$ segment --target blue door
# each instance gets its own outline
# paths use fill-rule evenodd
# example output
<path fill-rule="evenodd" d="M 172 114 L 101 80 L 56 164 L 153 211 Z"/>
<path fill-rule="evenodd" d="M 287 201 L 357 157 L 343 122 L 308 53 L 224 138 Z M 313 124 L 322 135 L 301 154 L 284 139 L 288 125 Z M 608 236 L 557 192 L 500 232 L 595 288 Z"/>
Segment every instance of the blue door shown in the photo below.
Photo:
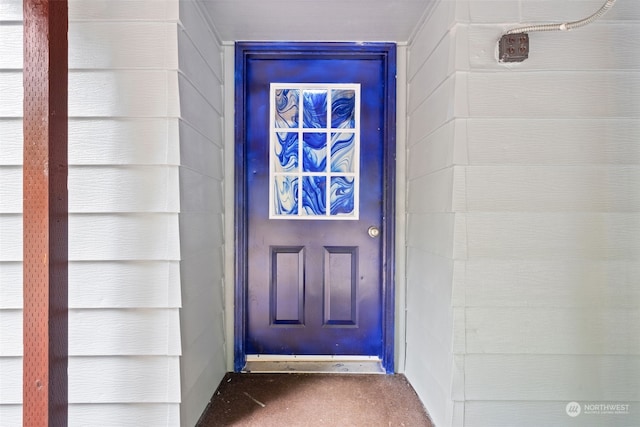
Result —
<path fill-rule="evenodd" d="M 379 357 L 387 371 L 393 371 L 393 224 L 395 80 L 395 45 L 383 43 L 362 44 L 334 43 L 237 43 L 236 48 L 236 236 L 238 250 L 236 256 L 236 370 L 242 369 L 246 355 L 358 355 Z"/>

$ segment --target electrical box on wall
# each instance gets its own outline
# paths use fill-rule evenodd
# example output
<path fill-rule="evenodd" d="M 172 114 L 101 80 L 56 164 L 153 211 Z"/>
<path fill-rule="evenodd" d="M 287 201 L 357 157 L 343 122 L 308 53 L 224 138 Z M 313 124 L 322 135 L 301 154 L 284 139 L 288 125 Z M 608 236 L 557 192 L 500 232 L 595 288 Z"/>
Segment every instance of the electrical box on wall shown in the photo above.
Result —
<path fill-rule="evenodd" d="M 529 37 L 527 33 L 518 33 L 516 34 L 507 34 L 502 36 L 499 42 L 499 62 L 521 62 L 528 58 L 529 50 Z"/>

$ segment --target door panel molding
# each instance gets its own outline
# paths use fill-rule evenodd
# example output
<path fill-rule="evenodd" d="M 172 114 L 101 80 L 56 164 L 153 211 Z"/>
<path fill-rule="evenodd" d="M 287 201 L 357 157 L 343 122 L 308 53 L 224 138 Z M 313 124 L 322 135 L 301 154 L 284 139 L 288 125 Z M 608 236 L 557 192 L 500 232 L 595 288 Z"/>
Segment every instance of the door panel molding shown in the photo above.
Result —
<path fill-rule="evenodd" d="M 240 371 L 244 367 L 247 355 L 245 345 L 247 313 L 248 247 L 248 226 L 250 213 L 247 207 L 247 144 L 245 114 L 248 80 L 246 73 L 248 61 L 256 59 L 291 59 L 310 58 L 379 60 L 383 65 L 385 106 L 384 112 L 383 185 L 382 209 L 383 213 L 380 236 L 382 249 L 382 335 L 383 345 L 382 364 L 387 373 L 393 373 L 394 363 L 395 286 L 394 282 L 395 268 L 395 170 L 396 130 L 395 125 L 396 103 L 396 46 L 392 43 L 344 43 L 322 42 L 318 43 L 298 42 L 273 43 L 268 42 L 237 42 L 235 48 L 235 210 L 235 282 L 234 371 Z M 347 309 L 339 306 L 337 323 L 343 322 Z M 330 292 L 325 290 L 325 298 L 330 298 Z M 331 318 L 332 314 L 327 313 L 324 319 Z M 290 318 L 287 308 L 283 313 Z M 348 327 L 345 321 L 343 327 Z"/>

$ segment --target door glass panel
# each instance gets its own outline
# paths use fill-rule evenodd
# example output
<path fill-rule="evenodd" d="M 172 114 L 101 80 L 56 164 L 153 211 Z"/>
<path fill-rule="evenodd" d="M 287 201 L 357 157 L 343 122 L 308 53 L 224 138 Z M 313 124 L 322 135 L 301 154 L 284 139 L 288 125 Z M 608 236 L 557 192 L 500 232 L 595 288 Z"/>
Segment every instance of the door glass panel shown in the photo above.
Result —
<path fill-rule="evenodd" d="M 359 219 L 359 165 L 360 133 L 359 125 L 360 103 L 360 84 L 318 84 L 272 83 L 270 90 L 270 170 L 269 219 Z"/>
<path fill-rule="evenodd" d="M 351 173 L 355 171 L 355 135 L 352 133 L 343 132 L 332 134 L 331 143 L 331 172 L 338 172 Z"/>
<path fill-rule="evenodd" d="M 327 127 L 327 89 L 307 89 L 303 91 L 303 127 L 308 128 L 323 129 Z"/>
<path fill-rule="evenodd" d="M 299 112 L 298 104 L 299 102 L 299 90 L 293 89 L 283 88 L 281 89 L 277 89 L 272 96 L 275 107 L 273 111 L 274 126 L 280 128 L 298 128 Z"/>
<path fill-rule="evenodd" d="M 274 209 L 277 215 L 287 216 L 298 215 L 298 210 L 297 198 L 298 190 L 298 180 L 296 176 L 277 175 L 274 180 L 272 192 L 274 192 L 275 205 Z"/>
<path fill-rule="evenodd" d="M 326 172 L 327 147 L 327 133 L 309 133 L 305 132 L 303 135 L 303 172 Z"/>
<path fill-rule="evenodd" d="M 332 124 L 332 128 L 348 128 L 352 129 L 355 128 L 355 113 L 356 91 L 352 89 L 333 89 L 331 98 L 332 100 L 331 106 L 332 118 L 331 120 Z"/>
<path fill-rule="evenodd" d="M 274 147 L 275 150 L 271 159 L 275 173 L 289 172 L 293 172 L 297 171 L 298 165 L 298 133 L 284 132 L 276 132 L 275 137 L 277 138 L 277 142 Z"/>

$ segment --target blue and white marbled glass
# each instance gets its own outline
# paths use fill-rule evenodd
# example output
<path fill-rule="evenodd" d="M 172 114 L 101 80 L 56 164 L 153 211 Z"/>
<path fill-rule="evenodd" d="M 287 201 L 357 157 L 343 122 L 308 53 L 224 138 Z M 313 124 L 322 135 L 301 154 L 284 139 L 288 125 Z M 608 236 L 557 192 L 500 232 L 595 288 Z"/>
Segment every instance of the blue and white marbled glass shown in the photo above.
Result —
<path fill-rule="evenodd" d="M 327 137 L 326 133 L 303 133 L 303 159 L 302 172 L 326 172 L 327 152 Z"/>
<path fill-rule="evenodd" d="M 274 119 L 275 127 L 280 128 L 298 128 L 299 118 L 299 105 L 300 89 L 279 89 L 275 91 L 275 100 Z"/>
<path fill-rule="evenodd" d="M 273 147 L 275 152 L 273 153 L 274 171 L 279 173 L 282 172 L 293 172 L 297 171 L 299 163 L 299 136 L 297 132 L 276 132 L 277 142 Z"/>
<path fill-rule="evenodd" d="M 305 89 L 303 92 L 303 128 L 309 128 L 322 129 L 327 127 L 327 104 L 328 90 L 324 89 Z"/>
<path fill-rule="evenodd" d="M 271 173 L 272 184 L 270 217 L 293 218 L 357 219 L 358 183 L 358 149 L 359 133 L 357 103 L 359 96 L 359 87 L 352 85 L 277 83 L 272 93 Z"/>
<path fill-rule="evenodd" d="M 324 176 L 303 176 L 302 180 L 303 184 L 302 191 L 302 201 L 303 213 L 307 215 L 323 216 L 326 215 L 326 182 L 327 178 Z"/>
<path fill-rule="evenodd" d="M 355 134 L 351 132 L 343 132 L 339 133 L 333 133 L 331 139 L 331 172 L 353 173 L 355 169 L 354 160 L 355 162 Z"/>
<path fill-rule="evenodd" d="M 274 202 L 275 214 L 280 215 L 298 215 L 298 177 L 289 175 L 276 175 L 273 182 L 274 188 Z"/>
<path fill-rule="evenodd" d="M 341 128 L 344 129 L 351 129 L 355 128 L 355 91 L 351 89 L 333 89 L 331 92 L 332 97 L 331 114 L 331 118 L 332 128 L 337 129 Z"/>
<path fill-rule="evenodd" d="M 348 215 L 353 213 L 355 205 L 355 195 L 354 190 L 355 178 L 347 176 L 331 176 L 330 193 L 330 215 Z"/>

